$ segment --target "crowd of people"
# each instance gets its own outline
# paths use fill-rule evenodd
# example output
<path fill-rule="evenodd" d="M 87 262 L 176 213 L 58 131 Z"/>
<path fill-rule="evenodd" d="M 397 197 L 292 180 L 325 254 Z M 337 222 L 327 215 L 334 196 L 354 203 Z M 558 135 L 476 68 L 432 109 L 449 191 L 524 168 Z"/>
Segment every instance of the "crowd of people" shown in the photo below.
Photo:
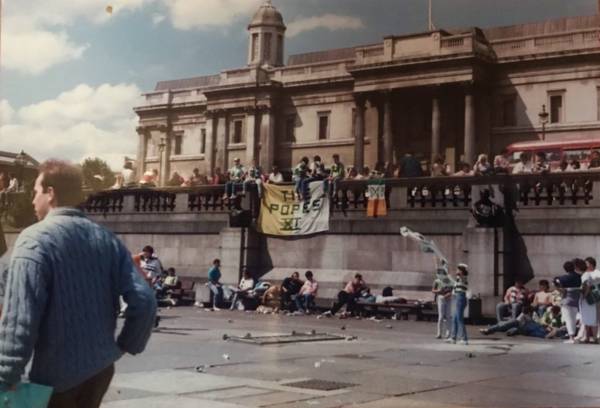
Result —
<path fill-rule="evenodd" d="M 518 281 L 506 291 L 502 302 L 497 305 L 496 312 L 496 324 L 480 331 L 487 335 L 498 332 L 504 332 L 508 335 L 521 335 L 544 338 L 562 338 L 568 344 L 581 343 L 597 343 L 600 314 L 600 274 L 594 258 L 589 257 L 584 260 L 579 258 L 565 262 L 563 266 L 565 274 L 557 277 L 553 280 L 554 288 L 551 289 L 549 281 L 540 279 L 537 292 L 528 290 L 522 282 Z"/>
<path fill-rule="evenodd" d="M 431 163 L 422 161 L 412 152 L 407 152 L 396 164 L 379 162 L 372 167 L 366 166 L 362 168 L 343 165 L 339 154 L 333 154 L 329 165 L 318 155 L 313 156 L 312 160 L 305 156 L 291 169 L 291 174 L 284 174 L 278 166 L 273 166 L 269 171 L 265 171 L 254 160 L 244 166 L 239 158 L 234 158 L 232 167 L 223 172 L 219 166 L 207 175 L 201 174 L 200 169 L 194 168 L 189 176 L 185 177 L 175 170 L 166 183 L 168 187 L 195 187 L 205 185 L 226 185 L 223 197 L 230 199 L 247 192 L 248 185 L 256 185 L 260 195 L 262 183 L 280 184 L 286 182 L 293 182 L 299 200 L 306 200 L 309 183 L 319 180 L 328 180 L 332 190 L 335 194 L 337 182 L 342 179 L 357 180 L 388 178 L 439 177 L 454 176 L 458 177 L 483 176 L 498 174 L 539 174 L 551 172 L 567 172 L 600 169 L 600 152 L 593 150 L 586 161 L 582 162 L 576 158 L 563 157 L 557 164 L 551 161 L 545 152 L 522 152 L 514 163 L 507 150 L 504 150 L 491 161 L 486 154 L 480 154 L 474 164 L 459 162 L 455 169 L 439 154 Z M 157 169 L 149 169 L 137 181 L 132 163 L 128 161 L 117 178 L 113 189 L 133 187 L 156 187 L 159 183 L 159 174 Z"/>

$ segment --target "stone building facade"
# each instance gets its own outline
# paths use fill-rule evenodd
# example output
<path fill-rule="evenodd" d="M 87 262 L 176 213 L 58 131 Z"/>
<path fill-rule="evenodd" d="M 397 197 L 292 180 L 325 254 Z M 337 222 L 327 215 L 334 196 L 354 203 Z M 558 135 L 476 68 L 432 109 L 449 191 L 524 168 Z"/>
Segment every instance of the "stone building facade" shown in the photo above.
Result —
<path fill-rule="evenodd" d="M 138 156 L 139 170 L 158 169 L 163 184 L 174 171 L 187 176 L 196 167 L 208 175 L 214 168 L 226 169 L 237 156 L 247 163 L 255 159 L 265 170 L 274 164 L 288 170 L 303 156 L 320 155 L 329 163 L 333 153 L 339 153 L 344 163 L 358 167 L 372 166 L 377 162 L 397 162 L 406 151 L 416 152 L 425 161 L 441 153 L 451 165 L 463 160 L 472 163 L 478 153 L 494 154 L 513 142 L 541 139 L 542 131 L 539 114 L 545 106 L 550 115 L 545 134 L 546 140 L 600 138 L 600 18 L 596 16 L 572 17 L 538 23 L 483 29 L 438 30 L 407 35 L 385 37 L 380 43 L 290 56 L 284 65 L 286 27 L 282 14 L 267 0 L 255 14 L 249 26 L 247 66 L 208 76 L 160 82 L 154 91 L 145 94 L 145 104 L 134 109 L 140 118 Z"/>

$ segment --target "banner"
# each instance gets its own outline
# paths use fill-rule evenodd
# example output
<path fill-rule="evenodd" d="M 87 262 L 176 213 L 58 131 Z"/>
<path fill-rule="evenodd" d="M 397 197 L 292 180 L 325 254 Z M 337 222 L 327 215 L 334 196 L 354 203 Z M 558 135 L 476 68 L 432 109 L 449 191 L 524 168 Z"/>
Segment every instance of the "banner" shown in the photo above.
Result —
<path fill-rule="evenodd" d="M 258 223 L 258 231 L 268 235 L 285 236 L 300 236 L 313 234 L 329 230 L 329 219 L 330 207 L 329 198 L 325 188 L 325 182 L 320 181 L 310 183 L 310 199 L 302 202 L 297 200 L 294 186 L 282 186 L 267 184 L 263 185 L 263 195 Z"/>
<path fill-rule="evenodd" d="M 387 215 L 387 208 L 385 196 L 385 185 L 382 179 L 379 181 L 374 181 L 370 182 L 367 186 L 367 195 L 368 199 L 367 214 L 368 217 L 378 217 Z"/>

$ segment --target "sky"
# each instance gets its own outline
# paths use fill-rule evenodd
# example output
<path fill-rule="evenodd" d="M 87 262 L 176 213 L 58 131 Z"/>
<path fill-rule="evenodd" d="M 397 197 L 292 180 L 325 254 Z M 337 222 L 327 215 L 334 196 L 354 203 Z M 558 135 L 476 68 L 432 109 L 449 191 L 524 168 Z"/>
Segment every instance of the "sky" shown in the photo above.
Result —
<path fill-rule="evenodd" d="M 137 138 L 135 130 L 137 118 L 132 109 L 139 104 L 142 92 L 152 90 L 158 81 L 218 73 L 222 70 L 246 65 L 247 25 L 263 0 L 4 0 L 0 57 L 0 150 L 16 152 L 23 150 L 39 160 L 58 158 L 79 162 L 88 157 L 102 157 L 116 170 L 122 165 L 124 156 L 135 157 Z M 427 31 L 427 0 L 273 0 L 273 4 L 282 12 L 288 29 L 286 37 L 286 55 L 378 42 L 386 35 Z M 587 15 L 596 13 L 597 0 L 433 0 L 434 22 L 437 28 L 482 27 L 516 24 L 566 16 Z"/>

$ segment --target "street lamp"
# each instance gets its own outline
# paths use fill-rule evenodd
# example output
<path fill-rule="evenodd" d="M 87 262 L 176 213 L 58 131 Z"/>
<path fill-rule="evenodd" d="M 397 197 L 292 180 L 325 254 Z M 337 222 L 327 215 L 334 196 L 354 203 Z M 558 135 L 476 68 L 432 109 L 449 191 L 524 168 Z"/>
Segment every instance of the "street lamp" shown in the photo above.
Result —
<path fill-rule="evenodd" d="M 547 122 L 548 124 L 549 118 L 549 114 L 546 110 L 546 104 L 542 105 L 542 111 L 538 114 L 540 122 L 542 126 L 542 141 L 545 141 L 546 127 Z"/>
<path fill-rule="evenodd" d="M 27 163 L 27 157 L 23 150 L 15 157 L 14 164 L 18 175 L 17 179 L 18 183 L 17 186 L 17 190 L 20 190 L 24 184 L 24 178 L 23 180 L 24 174 L 24 170 Z"/>

